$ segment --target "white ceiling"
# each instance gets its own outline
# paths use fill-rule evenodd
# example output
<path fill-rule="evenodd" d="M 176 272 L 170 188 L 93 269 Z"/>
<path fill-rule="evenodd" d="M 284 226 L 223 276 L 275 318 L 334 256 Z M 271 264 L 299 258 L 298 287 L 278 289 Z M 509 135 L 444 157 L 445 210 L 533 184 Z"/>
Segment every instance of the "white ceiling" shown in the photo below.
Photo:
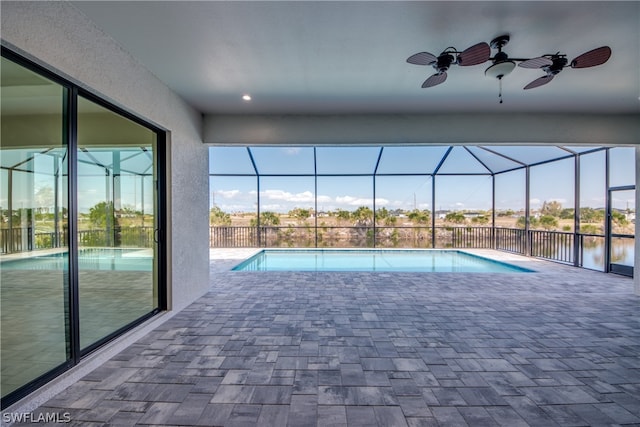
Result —
<path fill-rule="evenodd" d="M 640 113 L 640 2 L 591 1 L 587 2 L 513 1 L 484 2 L 324 1 L 255 2 L 233 1 L 146 1 L 133 2 L 92 1 L 72 3 L 185 100 L 203 113 L 252 114 L 296 114 L 478 112 L 561 112 Z M 481 41 L 489 42 L 500 34 L 509 34 L 512 40 L 503 50 L 512 57 L 528 58 L 561 52 L 570 60 L 587 51 L 605 45 L 610 46 L 613 53 L 607 64 L 587 69 L 566 68 L 548 85 L 526 91 L 521 89 L 528 83 L 545 74 L 540 70 L 517 68 L 503 80 L 503 105 L 498 104 L 498 81 L 483 75 L 490 63 L 468 67 L 452 66 L 445 84 L 422 90 L 421 83 L 434 72 L 431 67 L 408 64 L 405 60 L 414 53 L 427 51 L 437 55 L 450 45 L 461 51 Z M 252 94 L 252 102 L 241 101 L 244 93 Z"/>

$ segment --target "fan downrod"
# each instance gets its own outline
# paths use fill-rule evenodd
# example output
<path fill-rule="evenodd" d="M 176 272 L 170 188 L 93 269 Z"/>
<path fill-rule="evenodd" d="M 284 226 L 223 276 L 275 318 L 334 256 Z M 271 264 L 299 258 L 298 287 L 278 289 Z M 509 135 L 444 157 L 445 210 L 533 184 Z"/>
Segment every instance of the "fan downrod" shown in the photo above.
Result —
<path fill-rule="evenodd" d="M 500 51 L 502 48 L 508 44 L 510 40 L 510 36 L 508 35 L 502 35 L 493 39 L 490 43 L 491 48 L 496 49 Z"/>

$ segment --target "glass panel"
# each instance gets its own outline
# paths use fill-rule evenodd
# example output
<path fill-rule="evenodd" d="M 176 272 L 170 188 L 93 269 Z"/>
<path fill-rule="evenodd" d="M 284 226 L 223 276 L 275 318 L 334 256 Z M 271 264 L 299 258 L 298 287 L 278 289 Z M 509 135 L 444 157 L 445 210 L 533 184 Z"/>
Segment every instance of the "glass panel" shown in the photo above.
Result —
<path fill-rule="evenodd" d="M 371 247 L 373 243 L 373 177 L 317 177 L 318 199 L 318 247 Z"/>
<path fill-rule="evenodd" d="M 63 138 L 63 110 L 64 88 L 2 57 L 1 68 L 1 129 L 0 232 L 1 368 L 1 389 L 3 398 L 22 386 L 62 364 L 69 358 L 68 289 L 68 267 L 67 210 L 68 206 L 66 148 Z"/>
<path fill-rule="evenodd" d="M 597 152 L 580 156 L 580 232 L 583 234 L 591 234 L 604 235 L 606 204 L 606 186 L 605 151 Z"/>
<path fill-rule="evenodd" d="M 610 187 L 626 186 L 631 185 L 635 185 L 635 148 L 631 147 L 617 147 L 609 149 L 609 159 L 610 165 L 609 169 L 610 173 Z"/>
<path fill-rule="evenodd" d="M 377 171 L 377 174 L 412 173 L 419 174 L 431 174 L 435 169 L 448 149 L 448 146 L 405 146 L 401 147 L 394 146 L 384 147 Z"/>
<path fill-rule="evenodd" d="M 373 174 L 380 151 L 380 147 L 318 147 L 316 150 L 317 174 L 341 174 L 345 175 L 364 174 Z"/>
<path fill-rule="evenodd" d="M 570 155 L 570 153 L 555 146 L 490 146 L 491 150 L 528 165 L 541 162 L 548 161 Z"/>
<path fill-rule="evenodd" d="M 452 227 L 491 227 L 492 191 L 492 176 L 438 176 L 434 179 L 436 184 L 435 197 L 436 247 L 446 247 L 457 246 L 456 235 L 451 232 Z M 479 236 L 482 242 L 478 242 L 476 247 L 491 247 L 490 233 Z"/>
<path fill-rule="evenodd" d="M 152 311 L 158 307 L 155 267 L 156 249 L 153 238 L 157 219 L 156 210 L 155 169 L 156 135 L 153 131 L 83 98 L 78 98 L 78 212 L 80 345 L 83 349 Z"/>
<path fill-rule="evenodd" d="M 515 228 L 524 229 L 526 202 L 526 171 L 524 168 L 509 172 L 495 175 L 495 191 L 496 227 L 503 228 Z"/>
<path fill-rule="evenodd" d="M 252 147 L 250 149 L 254 159 L 259 174 L 290 175 L 313 175 L 315 170 L 314 167 L 314 157 L 313 148 L 309 147 Z"/>
<path fill-rule="evenodd" d="M 513 161 L 507 159 L 501 156 L 481 148 L 481 147 L 470 146 L 465 148 L 469 150 L 489 168 L 494 173 L 517 168 L 524 166 Z M 487 147 L 488 149 L 492 149 L 494 147 Z"/>
<path fill-rule="evenodd" d="M 574 228 L 574 194 L 575 166 L 574 159 L 571 158 L 535 166 L 530 168 L 530 225 L 531 229 L 572 232 Z"/>
<path fill-rule="evenodd" d="M 383 247 L 427 248 L 431 246 L 431 202 L 432 178 L 428 176 L 376 176 L 376 246 Z"/>
<path fill-rule="evenodd" d="M 260 177 L 260 223 L 264 239 L 261 243 L 265 246 L 274 247 L 306 247 L 315 246 L 315 232 L 313 228 L 315 224 L 315 208 L 314 177 Z"/>
<path fill-rule="evenodd" d="M 611 215 L 611 228 L 612 234 L 634 235 L 635 227 L 635 190 L 626 190 L 622 191 L 611 191 L 611 206 L 612 210 Z"/>
<path fill-rule="evenodd" d="M 255 175 L 256 173 L 250 158 L 246 147 L 209 147 L 209 174 L 244 174 Z"/>
<path fill-rule="evenodd" d="M 634 263 L 634 251 L 635 247 L 634 238 L 630 237 L 613 237 L 611 240 L 611 263 L 621 265 L 633 267 Z"/>
<path fill-rule="evenodd" d="M 438 171 L 438 174 L 490 174 L 490 171 L 485 167 L 467 151 L 464 147 L 456 146 L 451 151 Z"/>
<path fill-rule="evenodd" d="M 210 176 L 210 247 L 249 247 L 258 245 L 257 236 L 257 231 L 252 223 L 255 219 L 257 210 L 257 177 L 219 176 Z"/>

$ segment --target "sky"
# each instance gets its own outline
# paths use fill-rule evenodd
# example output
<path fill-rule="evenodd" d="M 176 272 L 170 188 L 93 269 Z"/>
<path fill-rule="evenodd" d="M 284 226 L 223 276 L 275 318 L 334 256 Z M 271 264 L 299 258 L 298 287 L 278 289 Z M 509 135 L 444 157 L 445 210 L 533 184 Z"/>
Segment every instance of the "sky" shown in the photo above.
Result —
<path fill-rule="evenodd" d="M 209 173 L 238 174 L 246 176 L 210 176 L 209 202 L 210 206 L 218 206 L 226 212 L 256 212 L 258 191 L 254 165 L 260 172 L 260 195 L 261 211 L 287 212 L 295 208 L 314 209 L 314 194 L 318 194 L 317 207 L 319 211 L 354 210 L 363 205 L 374 209 L 374 179 L 372 175 L 377 164 L 375 209 L 432 209 L 433 178 L 428 175 L 390 176 L 384 174 L 413 174 L 434 172 L 449 147 L 426 146 L 385 147 L 380 155 L 380 147 L 316 147 L 315 157 L 313 147 L 251 147 L 252 159 L 245 147 L 210 147 Z M 472 156 L 462 147 L 454 147 L 436 176 L 436 195 L 435 210 L 487 210 L 491 208 L 492 181 L 490 175 L 451 176 L 440 173 L 487 173 L 487 167 L 500 172 L 519 165 L 476 147 L 471 147 Z M 574 207 L 574 162 L 572 158 L 531 167 L 530 203 L 532 209 L 539 209 L 545 201 L 558 201 L 565 207 Z M 38 156 L 32 166 L 36 173 L 14 173 L 14 208 L 29 207 L 47 202 L 35 196 L 42 188 L 53 186 L 52 173 L 54 166 L 51 155 Z M 581 205 L 596 208 L 605 207 L 605 153 L 599 152 L 581 155 L 580 182 Z M 79 208 L 82 214 L 104 199 L 114 184 L 105 176 L 104 169 L 83 164 L 79 171 Z M 496 175 L 496 210 L 520 210 L 525 208 L 525 171 L 521 169 Z M 153 207 L 153 178 L 122 174 L 121 183 L 121 206 L 152 213 Z M 610 186 L 634 185 L 635 175 L 633 147 L 610 149 L 611 174 Z M 511 158 L 539 161 L 554 155 L 567 153 L 553 147 L 510 147 L 488 146 L 490 150 L 499 151 Z M 634 206 L 633 192 L 614 193 L 614 207 Z M 8 207 L 8 193 L 5 185 L 0 185 L 0 207 Z M 149 158 L 142 154 L 125 161 L 147 162 L 140 171 L 149 172 Z M 2 169 L 1 182 L 7 182 L 7 172 Z M 317 187 L 313 176 L 314 169 L 318 172 Z M 17 161 L 3 154 L 3 161 Z M 289 174 L 285 176 L 268 176 L 271 174 Z M 109 159 L 97 159 L 108 164 Z"/>
<path fill-rule="evenodd" d="M 313 147 L 267 147 L 251 148 L 251 157 L 245 147 L 210 147 L 210 174 L 238 174 L 246 176 L 210 176 L 210 206 L 217 206 L 226 212 L 256 212 L 258 190 L 256 168 L 260 174 L 260 211 L 286 212 L 295 208 L 314 208 L 314 193 L 318 193 L 318 211 L 354 210 L 361 206 L 374 207 L 373 189 L 375 180 L 375 208 L 400 209 L 433 209 L 432 193 L 433 185 L 432 176 L 387 176 L 383 174 L 404 174 L 433 173 L 449 147 L 385 147 L 380 154 L 380 147 L 317 147 L 315 166 Z M 435 210 L 487 210 L 491 208 L 492 181 L 490 175 L 449 176 L 444 174 L 469 173 L 488 173 L 488 168 L 498 172 L 516 168 L 519 164 L 476 147 L 471 147 L 472 155 L 460 146 L 453 148 L 436 175 L 436 195 Z M 571 158 L 530 167 L 530 202 L 532 210 L 539 209 L 545 201 L 558 201 L 565 207 L 574 207 L 574 162 Z M 580 189 L 581 206 L 603 208 L 605 201 L 605 153 L 602 151 L 581 156 Z M 520 169 L 496 175 L 496 210 L 525 209 L 525 170 Z M 633 147 L 611 149 L 611 186 L 635 185 L 635 173 Z M 569 153 L 555 147 L 511 147 L 487 146 L 492 150 L 523 162 L 539 162 Z M 618 204 L 633 204 L 629 193 L 618 193 L 626 200 L 617 200 Z M 314 168 L 318 174 L 316 190 L 313 176 L 298 176 L 314 173 Z M 586 147 L 571 147 L 581 153 Z M 268 176 L 271 174 L 288 174 L 288 176 Z M 352 174 L 345 176 L 331 176 L 337 174 Z M 377 165 L 377 176 L 372 177 Z"/>

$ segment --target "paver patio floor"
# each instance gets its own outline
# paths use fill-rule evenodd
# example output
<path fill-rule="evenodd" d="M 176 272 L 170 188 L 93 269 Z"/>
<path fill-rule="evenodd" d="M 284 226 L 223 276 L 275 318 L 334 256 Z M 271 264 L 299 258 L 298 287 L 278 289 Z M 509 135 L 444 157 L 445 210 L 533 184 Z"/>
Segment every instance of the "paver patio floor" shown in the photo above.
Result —
<path fill-rule="evenodd" d="M 322 426 L 537 426 L 640 425 L 640 297 L 634 295 L 632 279 L 531 260 L 524 261 L 540 272 L 524 274 L 337 273 L 259 273 L 226 271 L 236 261 L 212 260 L 211 289 L 206 295 L 38 409 L 38 413 L 67 412 L 75 425 Z"/>

